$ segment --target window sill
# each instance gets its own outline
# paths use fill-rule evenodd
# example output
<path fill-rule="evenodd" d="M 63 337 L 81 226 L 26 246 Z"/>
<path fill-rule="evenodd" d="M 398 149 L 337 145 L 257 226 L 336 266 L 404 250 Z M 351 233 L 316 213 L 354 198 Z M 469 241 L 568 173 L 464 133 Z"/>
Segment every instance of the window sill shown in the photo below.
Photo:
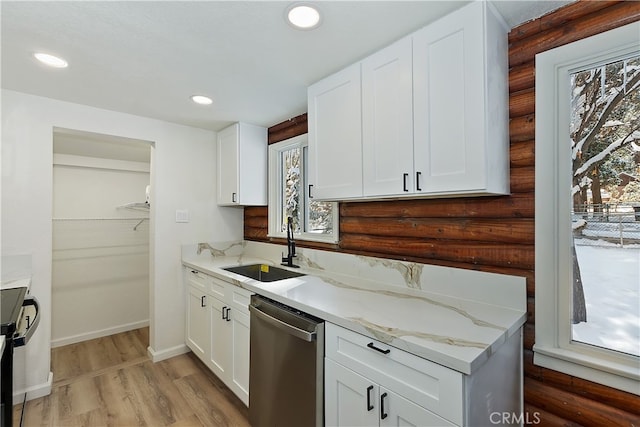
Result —
<path fill-rule="evenodd" d="M 628 392 L 640 396 L 640 371 L 638 367 L 609 361 L 605 361 L 600 358 L 565 349 L 534 345 L 534 364 L 546 368 L 561 372 L 580 378 Z"/>
<path fill-rule="evenodd" d="M 297 235 L 293 238 L 297 242 L 313 242 L 331 244 L 338 244 L 339 240 L 333 236 L 321 237 L 317 237 L 312 234 L 305 234 L 301 236 Z M 286 240 L 287 238 L 285 234 L 268 234 L 266 238 L 273 239 L 281 239 Z"/>

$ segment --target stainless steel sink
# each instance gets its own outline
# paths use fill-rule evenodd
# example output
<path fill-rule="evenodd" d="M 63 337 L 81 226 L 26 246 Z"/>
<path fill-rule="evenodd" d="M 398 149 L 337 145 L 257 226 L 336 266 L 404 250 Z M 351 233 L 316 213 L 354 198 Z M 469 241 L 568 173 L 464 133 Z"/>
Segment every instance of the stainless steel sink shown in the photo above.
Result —
<path fill-rule="evenodd" d="M 302 276 L 305 274 L 303 274 L 264 264 L 254 264 L 250 265 L 244 265 L 240 266 L 223 268 L 223 270 L 231 272 L 256 280 L 263 282 L 270 282 Z"/>

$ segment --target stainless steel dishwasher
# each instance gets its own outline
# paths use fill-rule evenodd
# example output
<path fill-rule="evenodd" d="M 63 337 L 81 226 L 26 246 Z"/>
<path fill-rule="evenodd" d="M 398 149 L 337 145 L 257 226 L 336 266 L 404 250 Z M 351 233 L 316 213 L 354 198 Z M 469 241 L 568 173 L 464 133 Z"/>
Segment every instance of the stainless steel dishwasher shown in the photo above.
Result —
<path fill-rule="evenodd" d="M 324 383 L 324 321 L 277 302 L 257 295 L 252 295 L 250 307 L 250 366 L 249 421 L 253 427 L 319 427 L 323 425 L 324 399 L 323 393 Z"/>

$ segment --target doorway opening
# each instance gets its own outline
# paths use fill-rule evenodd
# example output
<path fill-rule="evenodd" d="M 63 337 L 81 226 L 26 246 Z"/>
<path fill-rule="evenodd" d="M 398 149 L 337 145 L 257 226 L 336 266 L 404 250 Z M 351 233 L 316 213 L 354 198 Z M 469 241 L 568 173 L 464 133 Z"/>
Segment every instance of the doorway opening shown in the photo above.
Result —
<path fill-rule="evenodd" d="M 150 213 L 153 205 L 151 188 L 151 154 L 153 142 L 54 127 L 53 134 L 53 207 L 52 312 L 52 347 L 58 347 L 149 326 L 150 294 L 150 239 L 152 231 Z"/>

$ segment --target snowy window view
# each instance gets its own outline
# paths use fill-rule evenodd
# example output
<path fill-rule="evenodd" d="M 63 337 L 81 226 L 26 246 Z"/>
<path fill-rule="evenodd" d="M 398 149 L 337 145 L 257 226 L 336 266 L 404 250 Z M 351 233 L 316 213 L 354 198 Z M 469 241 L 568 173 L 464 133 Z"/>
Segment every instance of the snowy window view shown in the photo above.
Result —
<path fill-rule="evenodd" d="M 571 74 L 571 114 L 570 131 L 572 155 L 572 179 L 573 277 L 572 340 L 640 357 L 640 56 L 631 58 Z"/>
<path fill-rule="evenodd" d="M 302 186 L 300 174 L 301 170 L 301 162 L 300 147 L 295 147 L 281 153 L 282 158 L 281 162 L 282 166 L 283 185 L 281 206 L 283 207 L 283 213 L 281 216 L 281 231 L 285 232 L 287 228 L 287 218 L 292 218 L 294 233 L 300 233 L 300 193 Z"/>
<path fill-rule="evenodd" d="M 292 217 L 294 233 L 310 233 L 331 234 L 333 226 L 333 203 L 312 201 L 304 191 L 307 182 L 306 169 L 307 147 L 299 145 L 280 152 L 281 174 L 282 178 L 281 201 L 282 211 L 279 222 L 280 232 L 286 232 L 287 218 Z"/>

